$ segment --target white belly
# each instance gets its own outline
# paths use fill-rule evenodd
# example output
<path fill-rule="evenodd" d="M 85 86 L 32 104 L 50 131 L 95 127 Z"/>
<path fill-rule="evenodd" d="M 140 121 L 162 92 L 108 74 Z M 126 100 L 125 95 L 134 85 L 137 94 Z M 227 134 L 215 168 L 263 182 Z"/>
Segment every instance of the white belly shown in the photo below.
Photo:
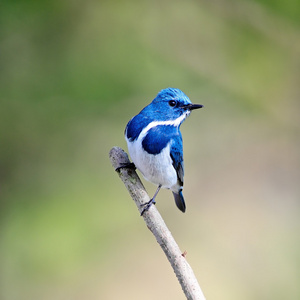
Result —
<path fill-rule="evenodd" d="M 171 189 L 176 186 L 177 186 L 177 175 L 175 170 L 172 164 L 172 160 L 170 156 L 170 143 L 157 155 L 153 155 L 148 153 L 142 149 L 142 144 L 140 139 L 130 142 L 126 139 L 130 156 L 136 167 L 138 168 L 145 178 L 147 180 L 157 185 L 160 185 L 165 188 Z"/>

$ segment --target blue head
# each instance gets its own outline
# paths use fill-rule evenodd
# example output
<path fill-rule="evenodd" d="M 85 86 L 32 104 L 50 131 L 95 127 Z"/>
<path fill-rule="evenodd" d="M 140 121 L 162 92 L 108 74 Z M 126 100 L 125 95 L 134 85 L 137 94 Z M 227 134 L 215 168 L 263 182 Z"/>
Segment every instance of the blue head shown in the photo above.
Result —
<path fill-rule="evenodd" d="M 190 100 L 181 90 L 173 88 L 166 88 L 159 92 L 154 100 L 139 113 L 155 121 L 162 121 L 175 120 L 184 115 L 185 117 L 189 115 L 191 110 L 202 107 L 202 105 L 193 105 Z M 183 120 L 186 118 L 182 118 L 182 122 Z"/>
<path fill-rule="evenodd" d="M 133 140 L 137 138 L 142 129 L 146 127 L 149 124 L 154 121 L 161 122 L 167 121 L 174 122 L 173 126 L 180 126 L 180 125 L 190 113 L 192 109 L 197 109 L 202 107 L 202 105 L 192 104 L 190 100 L 181 90 L 174 88 L 167 88 L 162 90 L 157 94 L 156 98 L 137 115 L 132 119 L 128 123 L 126 128 L 127 132 L 127 138 Z"/>

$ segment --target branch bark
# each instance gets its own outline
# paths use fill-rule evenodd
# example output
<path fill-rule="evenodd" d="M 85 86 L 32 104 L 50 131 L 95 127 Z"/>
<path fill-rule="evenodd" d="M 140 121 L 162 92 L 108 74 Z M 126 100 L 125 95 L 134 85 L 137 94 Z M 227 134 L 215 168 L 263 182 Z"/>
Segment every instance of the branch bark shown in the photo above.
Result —
<path fill-rule="evenodd" d="M 204 296 L 192 269 L 186 259 L 184 254 L 180 251 L 179 247 L 170 232 L 161 216 L 155 206 L 153 205 L 142 215 L 147 226 L 153 234 L 167 257 L 175 273 L 185 295 L 187 299 L 198 300 L 205 300 Z M 135 170 L 128 168 L 120 168 L 117 172 L 138 208 L 141 213 L 142 209 L 142 204 L 148 202 L 150 199 L 142 183 Z M 113 147 L 110 151 L 109 156 L 114 169 L 116 169 L 121 165 L 130 163 L 128 156 L 120 147 Z"/>

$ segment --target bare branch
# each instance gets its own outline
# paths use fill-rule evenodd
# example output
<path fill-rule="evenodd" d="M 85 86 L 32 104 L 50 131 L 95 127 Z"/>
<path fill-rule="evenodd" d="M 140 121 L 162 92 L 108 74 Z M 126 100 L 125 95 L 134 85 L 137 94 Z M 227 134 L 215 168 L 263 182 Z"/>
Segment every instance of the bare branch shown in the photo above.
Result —
<path fill-rule="evenodd" d="M 148 211 L 142 214 L 147 226 L 153 234 L 167 257 L 172 267 L 185 294 L 187 299 L 205 300 L 204 296 L 193 272 L 185 257 L 186 253 L 182 253 L 158 211 L 153 204 Z M 127 167 L 118 169 L 119 175 L 137 206 L 140 212 L 142 211 L 142 204 L 148 202 L 150 199 L 140 179 L 135 171 L 131 168 L 125 168 Z M 115 170 L 116 169 L 121 166 L 130 163 L 128 156 L 120 147 L 113 147 L 108 155 Z"/>

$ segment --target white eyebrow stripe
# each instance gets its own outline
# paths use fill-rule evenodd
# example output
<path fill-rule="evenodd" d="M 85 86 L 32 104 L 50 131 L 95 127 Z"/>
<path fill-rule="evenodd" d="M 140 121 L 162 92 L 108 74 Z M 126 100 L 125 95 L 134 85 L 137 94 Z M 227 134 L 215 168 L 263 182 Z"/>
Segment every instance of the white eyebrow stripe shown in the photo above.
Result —
<path fill-rule="evenodd" d="M 141 138 L 143 139 L 149 130 L 157 126 L 164 125 L 169 126 L 167 125 L 178 127 L 185 119 L 189 114 L 191 112 L 187 111 L 184 113 L 178 118 L 174 120 L 162 121 L 153 121 L 146 126 L 141 132 L 138 138 L 140 139 Z"/>

